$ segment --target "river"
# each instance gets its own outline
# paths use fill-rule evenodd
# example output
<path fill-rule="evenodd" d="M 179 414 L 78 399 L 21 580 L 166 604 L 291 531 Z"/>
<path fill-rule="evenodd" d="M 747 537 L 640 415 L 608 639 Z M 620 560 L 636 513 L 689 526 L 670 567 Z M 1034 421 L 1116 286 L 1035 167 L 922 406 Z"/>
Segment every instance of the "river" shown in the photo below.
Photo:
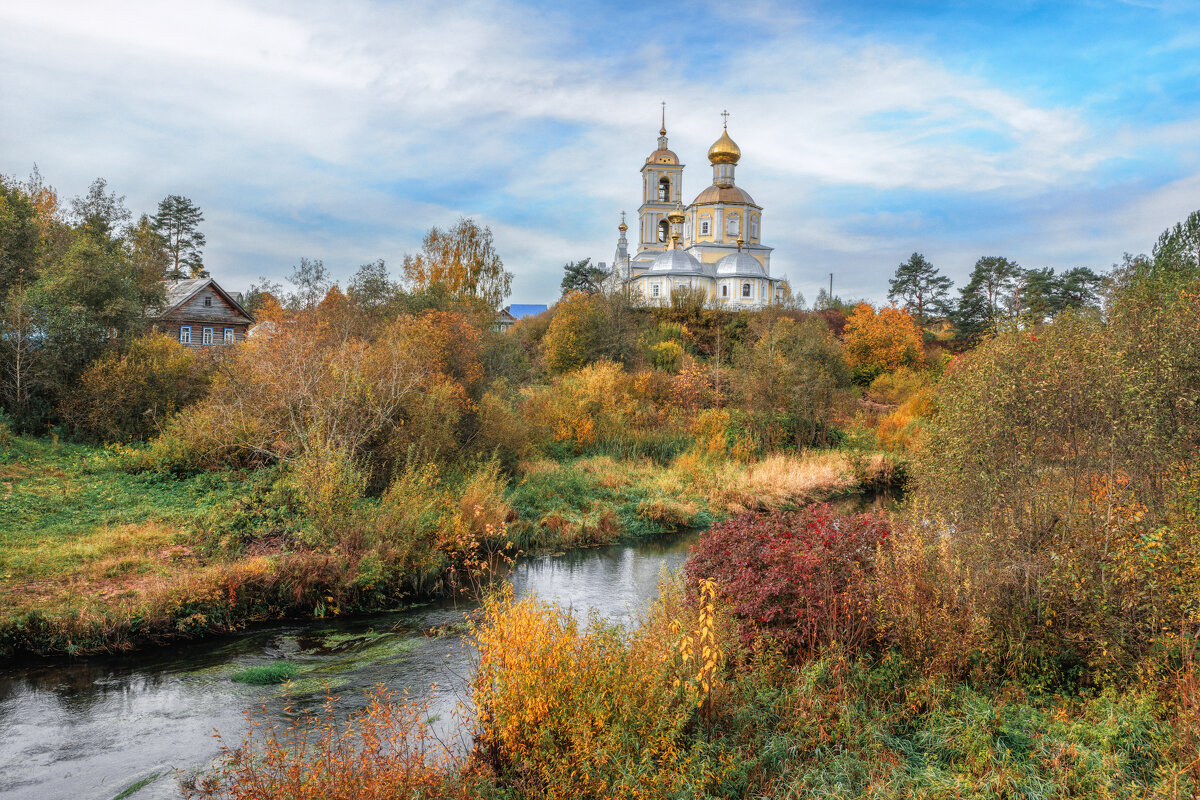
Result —
<path fill-rule="evenodd" d="M 0 797 L 4 800 L 110 800 L 140 781 L 150 781 L 130 796 L 136 800 L 180 797 L 179 778 L 206 766 L 217 753 L 214 729 L 235 744 L 246 729 L 245 711 L 266 705 L 270 714 L 282 715 L 287 705 L 300 710 L 316 708 L 332 691 L 339 715 L 361 708 L 366 691 L 377 685 L 430 699 L 433 728 L 446 739 L 459 735 L 459 706 L 472 663 L 461 633 L 431 636 L 427 631 L 459 623 L 471 606 L 444 603 L 350 619 L 277 623 L 228 636 L 121 655 L 25 662 L 0 668 Z M 698 533 L 693 532 L 651 541 L 524 557 L 510 575 L 517 596 L 532 592 L 583 613 L 594 612 L 624 623 L 644 612 L 655 595 L 661 572 L 681 568 Z M 300 667 L 287 695 L 281 686 L 253 686 L 231 680 L 241 670 L 284 660 Z M 844 505 L 846 511 L 866 504 L 858 501 Z"/>

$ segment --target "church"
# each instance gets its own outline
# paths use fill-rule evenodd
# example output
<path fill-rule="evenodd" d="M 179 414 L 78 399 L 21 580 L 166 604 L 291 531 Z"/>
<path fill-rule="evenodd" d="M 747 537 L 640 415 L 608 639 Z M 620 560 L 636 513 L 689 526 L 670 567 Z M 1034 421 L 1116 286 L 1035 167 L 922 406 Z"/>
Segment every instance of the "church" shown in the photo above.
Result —
<path fill-rule="evenodd" d="M 790 294 L 786 278 L 770 275 L 771 248 L 762 243 L 762 208 L 735 181 L 735 170 L 742 153 L 727 131 L 728 113 L 721 134 L 706 154 L 713 170 L 713 180 L 687 206 L 683 206 L 683 165 L 668 145 L 664 108 L 657 149 L 647 157 L 642 168 L 642 202 L 638 211 L 638 239 L 635 252 L 631 255 L 624 212 L 618 229 L 620 233 L 611 274 L 612 284 L 632 288 L 646 304 L 669 304 L 673 292 L 684 290 L 703 293 L 708 303 L 729 310 L 756 309 L 784 300 Z"/>

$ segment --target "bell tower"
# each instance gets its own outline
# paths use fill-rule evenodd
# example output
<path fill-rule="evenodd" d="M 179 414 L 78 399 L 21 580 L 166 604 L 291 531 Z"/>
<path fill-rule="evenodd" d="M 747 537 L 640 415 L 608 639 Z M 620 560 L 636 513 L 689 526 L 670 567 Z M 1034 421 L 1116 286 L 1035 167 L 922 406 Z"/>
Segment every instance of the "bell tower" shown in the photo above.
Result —
<path fill-rule="evenodd" d="M 647 159 L 642 169 L 643 187 L 642 203 L 638 209 L 639 225 L 637 252 L 638 256 L 647 251 L 653 252 L 666 250 L 671 242 L 672 228 L 668 216 L 682 200 L 682 174 L 683 166 L 674 152 L 669 149 L 665 121 L 665 102 L 663 102 L 662 119 L 658 140 L 658 147 Z"/>

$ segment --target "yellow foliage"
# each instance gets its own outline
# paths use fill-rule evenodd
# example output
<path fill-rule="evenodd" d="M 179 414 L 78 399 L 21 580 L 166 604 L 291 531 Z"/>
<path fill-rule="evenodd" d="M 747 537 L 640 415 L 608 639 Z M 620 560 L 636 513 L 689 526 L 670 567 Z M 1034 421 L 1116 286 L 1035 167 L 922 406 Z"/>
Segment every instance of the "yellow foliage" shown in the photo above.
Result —
<path fill-rule="evenodd" d="M 702 589 L 698 603 L 686 603 L 679 578 L 666 581 L 644 624 L 635 629 L 613 626 L 595 618 L 583 625 L 568 611 L 532 597 L 515 600 L 508 586 L 486 600 L 482 619 L 473 630 L 480 662 L 472 687 L 477 740 L 537 796 L 588 798 L 660 798 L 705 795 L 705 788 L 718 785 L 730 765 L 723 756 L 689 746 L 687 732 L 698 716 L 707 715 L 725 692 L 726 653 L 737 637 L 711 585 Z"/>

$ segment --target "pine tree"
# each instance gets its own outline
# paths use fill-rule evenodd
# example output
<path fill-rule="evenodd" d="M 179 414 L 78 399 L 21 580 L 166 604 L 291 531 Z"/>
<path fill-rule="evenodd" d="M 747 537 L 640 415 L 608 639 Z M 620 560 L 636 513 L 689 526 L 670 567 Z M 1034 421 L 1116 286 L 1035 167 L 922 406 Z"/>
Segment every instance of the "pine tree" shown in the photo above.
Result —
<path fill-rule="evenodd" d="M 906 307 L 910 310 L 919 327 L 925 327 L 927 312 L 946 313 L 946 298 L 952 283 L 950 279 L 939 274 L 938 270 L 921 254 L 914 252 L 907 261 L 899 265 L 894 278 L 890 280 L 889 300 L 903 299 Z"/>
<path fill-rule="evenodd" d="M 170 265 L 167 277 L 178 279 L 185 277 L 198 278 L 208 277 L 208 272 L 204 269 L 201 251 L 206 242 L 204 235 L 197 227 L 204 218 L 200 209 L 187 198 L 177 195 L 169 195 L 160 202 L 157 213 L 153 218 L 155 231 L 165 238 Z"/>

